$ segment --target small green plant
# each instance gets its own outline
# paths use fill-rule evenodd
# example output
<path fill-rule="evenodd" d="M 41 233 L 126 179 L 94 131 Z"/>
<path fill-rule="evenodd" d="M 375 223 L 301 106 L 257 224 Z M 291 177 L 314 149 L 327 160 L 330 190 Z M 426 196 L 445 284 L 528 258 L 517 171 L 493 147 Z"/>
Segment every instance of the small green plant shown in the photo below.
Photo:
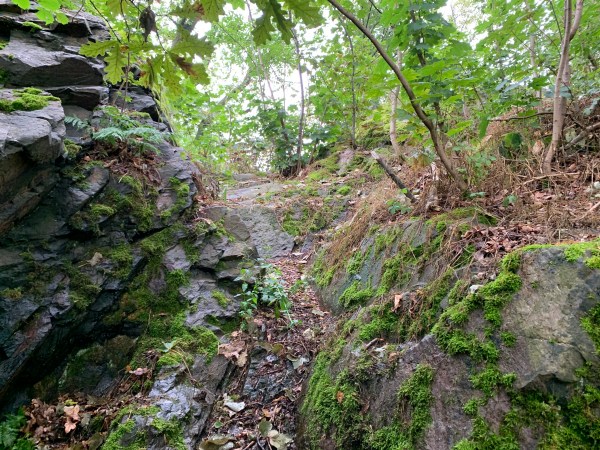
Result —
<path fill-rule="evenodd" d="M 408 205 L 397 200 L 389 200 L 387 203 L 388 210 L 390 214 L 394 215 L 398 213 L 403 214 L 410 212 L 412 208 Z"/>
<path fill-rule="evenodd" d="M 124 145 L 129 148 L 141 153 L 148 151 L 159 153 L 158 148 L 152 144 L 157 144 L 168 138 L 167 134 L 159 131 L 155 128 L 151 126 L 143 124 L 129 116 L 127 113 L 121 113 L 115 106 L 108 106 L 102 109 L 104 113 L 103 122 L 103 127 L 97 131 L 93 132 L 92 137 L 95 141 L 102 142 L 112 146 Z"/>
<path fill-rule="evenodd" d="M 261 305 L 273 308 L 277 318 L 283 313 L 289 320 L 291 325 L 295 325 L 295 321 L 291 320 L 290 311 L 291 305 L 281 278 L 281 272 L 269 263 L 259 260 L 259 274 L 256 278 L 249 269 L 241 269 L 240 276 L 234 281 L 242 281 L 242 293 L 238 294 L 243 299 L 240 303 L 240 316 L 247 322 L 251 319 L 256 309 Z"/>
<path fill-rule="evenodd" d="M 16 414 L 7 415 L 4 419 L 0 421 L 0 450 L 33 450 L 36 448 L 34 444 L 31 440 L 24 436 L 21 430 L 26 424 L 27 421 L 23 410 L 19 410 Z"/>

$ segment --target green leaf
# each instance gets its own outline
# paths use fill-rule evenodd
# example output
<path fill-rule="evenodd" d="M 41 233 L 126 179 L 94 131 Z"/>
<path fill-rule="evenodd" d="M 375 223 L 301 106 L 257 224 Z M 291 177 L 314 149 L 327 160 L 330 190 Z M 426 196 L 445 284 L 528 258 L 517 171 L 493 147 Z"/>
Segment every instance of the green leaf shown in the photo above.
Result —
<path fill-rule="evenodd" d="M 172 48 L 172 52 L 178 54 L 187 54 L 191 56 L 197 55 L 204 57 L 208 57 L 212 55 L 214 51 L 214 44 L 208 41 L 204 38 L 198 38 L 188 33 L 184 38 L 177 42 Z"/>
<path fill-rule="evenodd" d="M 53 12 L 57 12 L 60 8 L 61 5 L 59 0 L 38 0 L 39 5 L 43 8 Z"/>
<path fill-rule="evenodd" d="M 86 44 L 81 47 L 79 53 L 84 56 L 93 57 L 102 56 L 111 51 L 115 51 L 119 45 L 118 41 L 111 40 L 107 40 L 109 41 L 91 42 Z"/>
<path fill-rule="evenodd" d="M 482 116 L 478 127 L 479 133 L 479 137 L 482 138 L 486 135 L 488 126 L 489 124 L 489 117 L 487 116 Z"/>
<path fill-rule="evenodd" d="M 447 135 L 451 137 L 459 133 L 469 127 L 470 127 L 473 121 L 471 120 L 468 120 L 457 123 L 452 129 L 448 130 Z"/>
<path fill-rule="evenodd" d="M 36 12 L 36 16 L 47 24 L 50 24 L 54 22 L 54 17 L 53 13 L 46 9 L 40 9 Z"/>
<path fill-rule="evenodd" d="M 284 0 L 284 3 L 288 9 L 292 12 L 296 18 L 300 20 L 306 25 L 310 27 L 314 27 L 319 25 L 324 22 L 318 6 L 312 5 L 310 1 L 304 0 Z"/>
<path fill-rule="evenodd" d="M 69 20 L 67 16 L 63 13 L 59 11 L 60 12 L 56 12 L 56 21 L 61 24 L 65 25 L 69 23 Z"/>
<path fill-rule="evenodd" d="M 105 58 L 106 66 L 105 70 L 106 74 L 106 80 L 110 83 L 114 84 L 118 84 L 121 80 L 123 76 L 123 67 L 125 67 L 127 62 L 125 54 L 118 51 L 111 51 Z"/>
<path fill-rule="evenodd" d="M 224 14 L 224 10 L 225 0 L 202 0 L 202 5 L 204 9 L 206 19 L 211 22 L 215 22 L 218 21 L 219 16 Z"/>
<path fill-rule="evenodd" d="M 256 19 L 256 24 L 254 29 L 252 33 L 254 41 L 257 45 L 262 45 L 266 43 L 271 38 L 270 34 L 276 30 L 271 23 L 269 18 L 264 15 Z"/>
<path fill-rule="evenodd" d="M 12 0 L 12 2 L 24 10 L 28 10 L 30 7 L 30 0 Z"/>

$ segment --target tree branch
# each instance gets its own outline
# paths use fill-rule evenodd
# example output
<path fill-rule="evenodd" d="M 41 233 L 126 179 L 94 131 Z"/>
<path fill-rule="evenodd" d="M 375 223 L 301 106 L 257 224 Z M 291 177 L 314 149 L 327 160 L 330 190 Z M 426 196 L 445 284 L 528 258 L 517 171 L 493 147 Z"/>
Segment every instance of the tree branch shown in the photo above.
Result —
<path fill-rule="evenodd" d="M 410 101 L 412 107 L 416 114 L 423 124 L 429 131 L 435 150 L 446 170 L 463 191 L 467 191 L 468 187 L 453 167 L 451 162 L 446 154 L 434 123 L 421 107 L 411 86 L 402 72 L 372 33 L 351 13 L 345 9 L 335 0 L 328 0 L 329 3 L 356 26 L 370 41 L 384 60 L 392 70 L 400 82 Z"/>

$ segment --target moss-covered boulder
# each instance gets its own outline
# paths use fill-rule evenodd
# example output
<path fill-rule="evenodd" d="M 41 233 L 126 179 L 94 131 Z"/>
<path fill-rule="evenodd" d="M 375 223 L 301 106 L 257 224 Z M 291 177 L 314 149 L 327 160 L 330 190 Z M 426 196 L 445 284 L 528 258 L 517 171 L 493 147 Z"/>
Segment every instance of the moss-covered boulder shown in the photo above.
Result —
<path fill-rule="evenodd" d="M 305 393 L 300 419 L 301 445 L 305 448 L 389 450 L 419 448 L 452 449 L 543 448 L 596 448 L 600 427 L 600 367 L 598 326 L 600 322 L 600 271 L 594 260 L 600 253 L 600 241 L 582 244 L 525 248 L 505 257 L 496 278 L 483 286 L 472 286 L 454 278 L 440 290 L 427 284 L 424 296 L 412 302 L 410 323 L 418 322 L 430 297 L 442 295 L 442 313 L 423 323 L 414 334 L 402 332 L 408 321 L 394 304 L 376 303 L 357 312 L 340 330 L 318 357 Z"/>

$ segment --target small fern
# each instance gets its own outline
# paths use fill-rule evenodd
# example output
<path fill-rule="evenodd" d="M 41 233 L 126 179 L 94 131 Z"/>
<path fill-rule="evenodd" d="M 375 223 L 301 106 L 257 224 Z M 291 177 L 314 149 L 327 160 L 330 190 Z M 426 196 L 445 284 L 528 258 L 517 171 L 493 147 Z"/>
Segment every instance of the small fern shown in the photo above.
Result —
<path fill-rule="evenodd" d="M 22 410 L 21 410 L 16 414 L 7 416 L 2 420 L 0 422 L 0 450 L 33 450 L 36 448 L 33 442 L 26 437 L 23 437 L 21 430 L 26 424 L 27 420 Z"/>
<path fill-rule="evenodd" d="M 88 122 L 81 119 L 75 116 L 65 116 L 64 122 L 80 130 L 85 130 L 89 128 L 90 126 Z"/>
<path fill-rule="evenodd" d="M 168 138 L 168 133 L 161 132 L 152 126 L 143 124 L 127 115 L 121 112 L 114 106 L 103 107 L 105 127 L 93 133 L 92 138 L 97 141 L 106 143 L 113 146 L 123 143 L 133 149 L 142 152 L 151 151 L 159 154 L 159 149 L 154 144 L 158 144 Z"/>

